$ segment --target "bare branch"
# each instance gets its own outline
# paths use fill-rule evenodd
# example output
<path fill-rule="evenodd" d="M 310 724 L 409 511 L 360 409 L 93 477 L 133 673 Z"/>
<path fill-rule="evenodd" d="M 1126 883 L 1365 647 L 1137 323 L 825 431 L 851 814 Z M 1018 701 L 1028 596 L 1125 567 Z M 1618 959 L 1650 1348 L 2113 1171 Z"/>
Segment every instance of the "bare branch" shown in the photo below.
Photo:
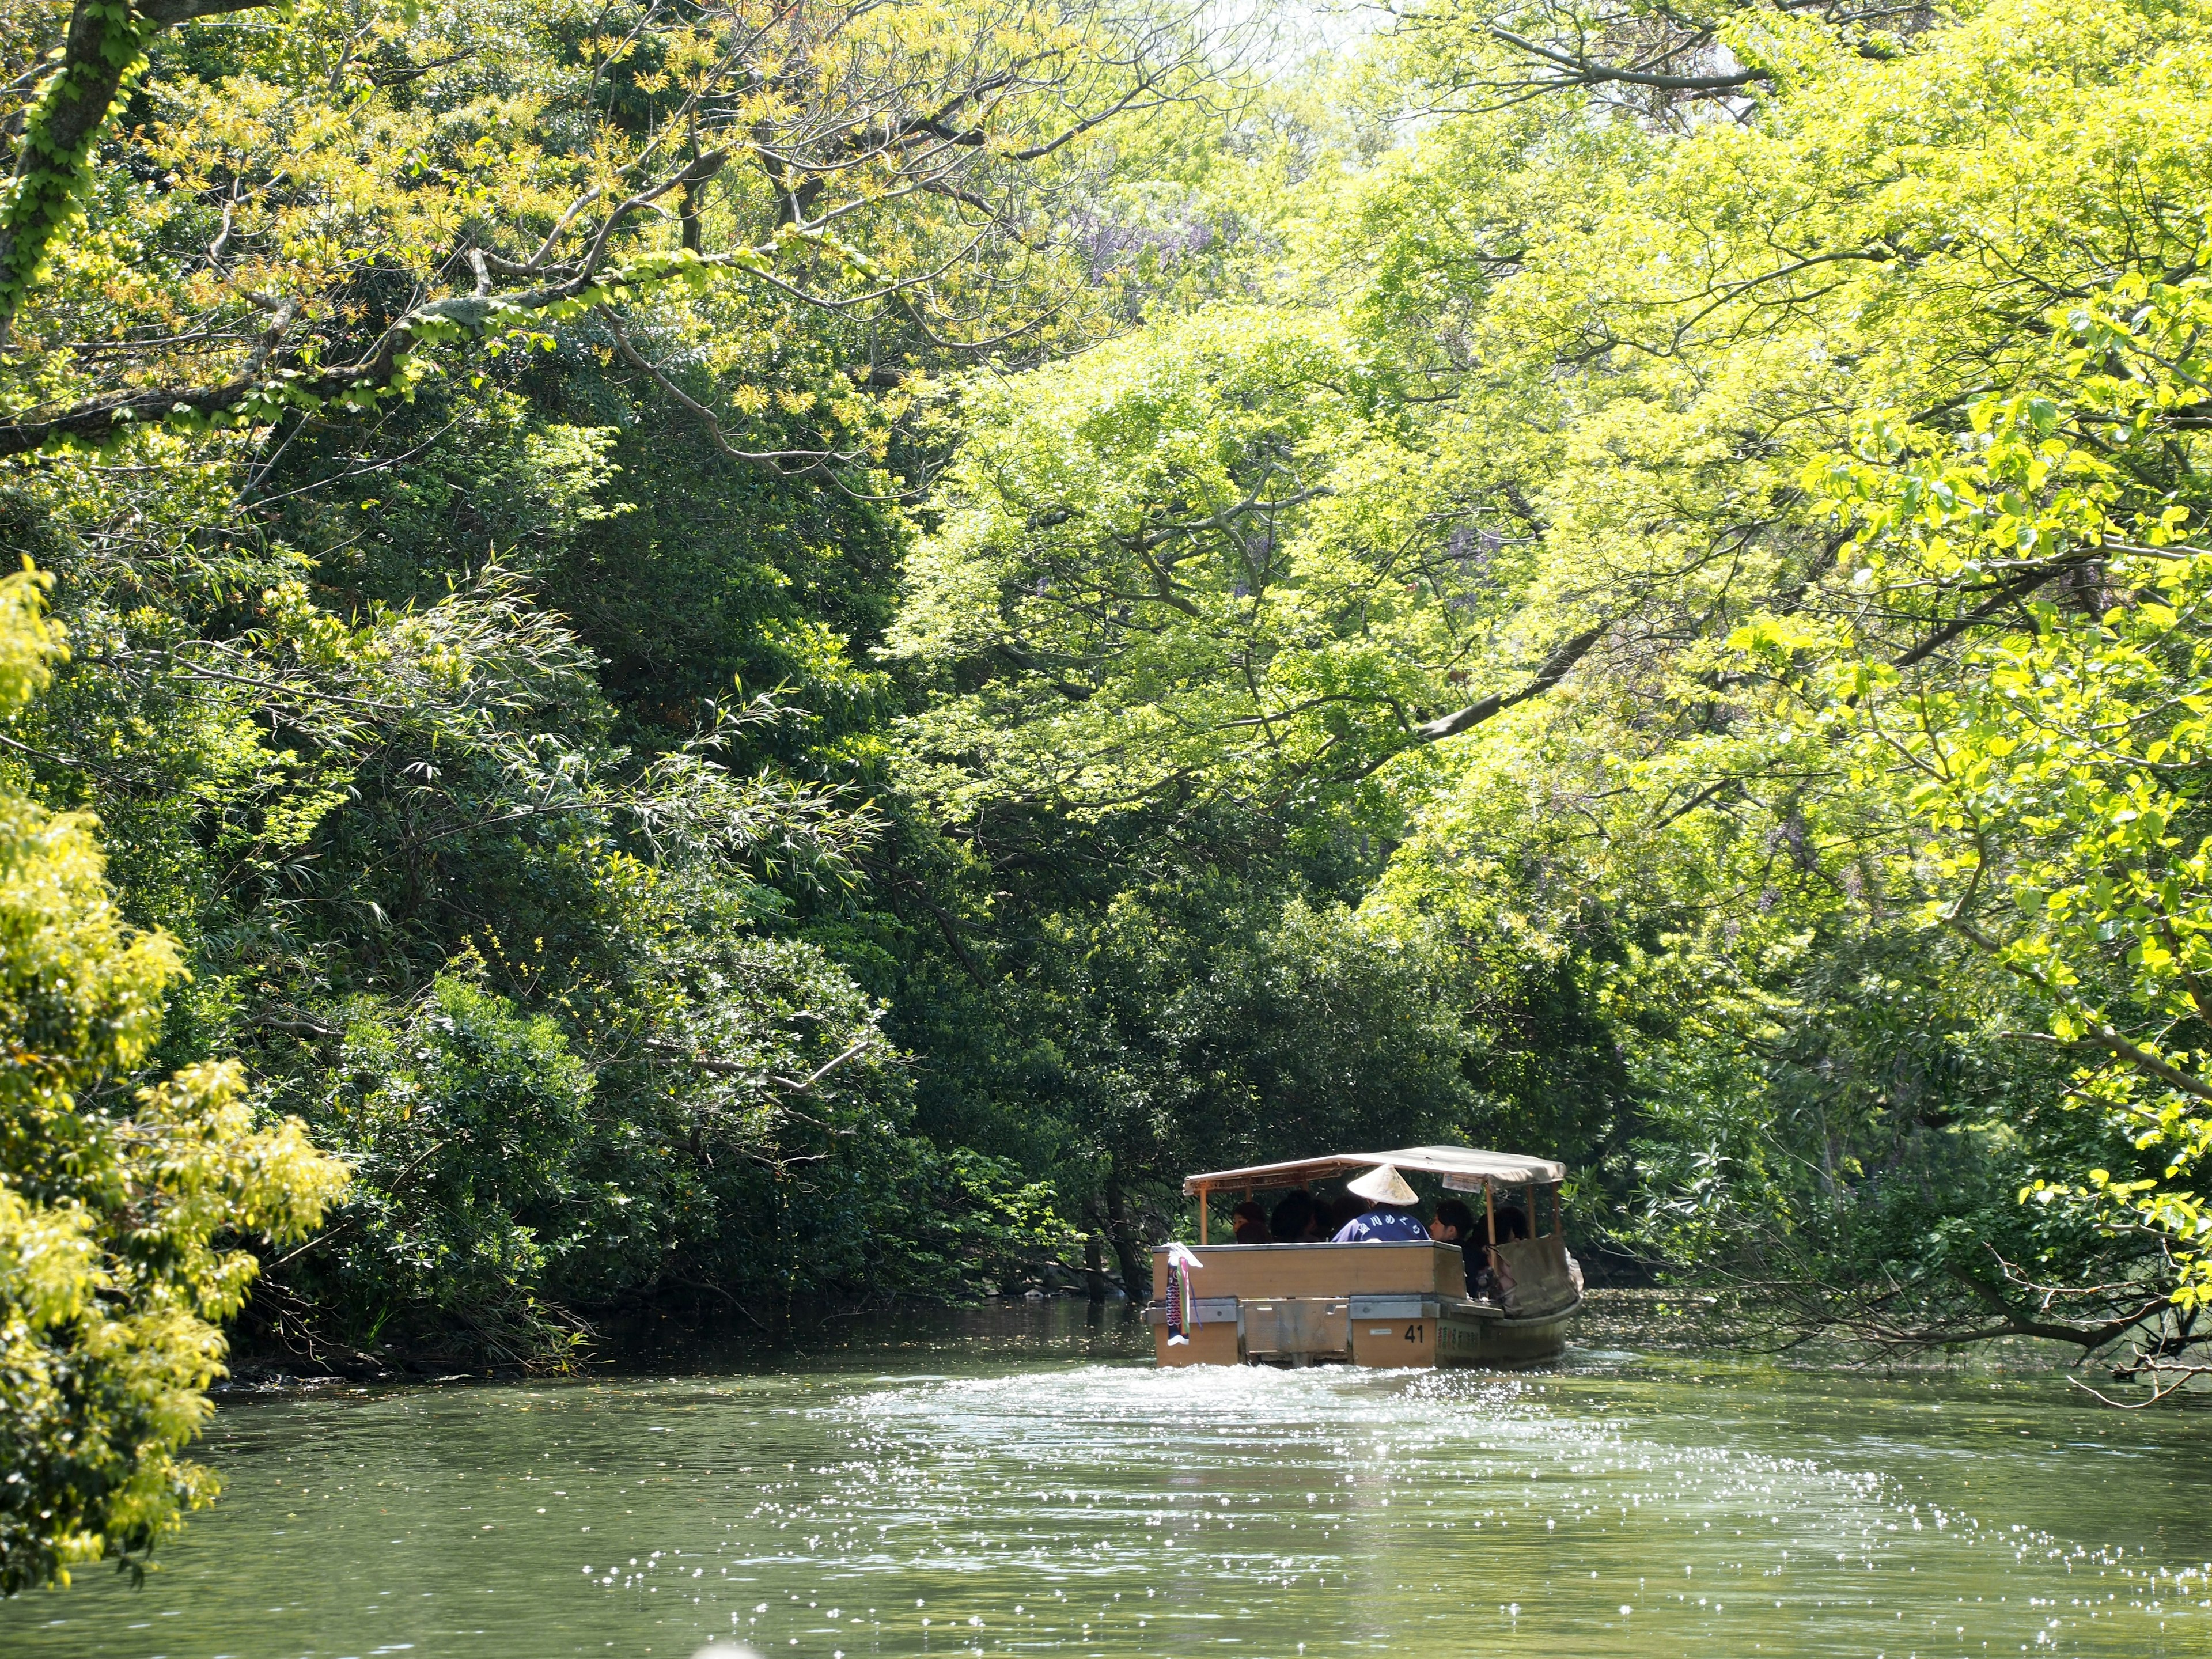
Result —
<path fill-rule="evenodd" d="M 1662 75 L 1615 66 L 1559 52 L 1494 25 L 1488 32 L 1498 40 L 1565 70 L 1565 74 L 1546 83 L 1555 87 L 1595 86 L 1608 83 L 1621 83 L 1663 90 L 1707 93 L 1735 90 L 1756 82 L 1772 80 L 1771 72 L 1755 68 L 1725 75 L 1705 76 Z"/>
<path fill-rule="evenodd" d="M 1434 742 L 1459 734 L 1525 701 L 1541 695 L 1553 688 L 1603 636 L 1612 622 L 1607 621 L 1576 635 L 1554 649 L 1530 679 L 1512 690 L 1490 695 L 1453 713 L 1413 726 L 1413 736 L 1419 742 Z"/>
<path fill-rule="evenodd" d="M 644 373 L 695 418 L 718 451 L 728 458 L 760 469 L 776 477 L 793 478 L 819 471 L 833 462 L 854 459 L 834 450 L 787 450 L 756 452 L 739 449 L 732 444 L 714 413 L 687 394 L 666 374 L 637 351 L 624 328 L 608 307 L 595 307 L 624 360 Z M 785 467 L 786 461 L 805 461 L 804 466 Z"/>

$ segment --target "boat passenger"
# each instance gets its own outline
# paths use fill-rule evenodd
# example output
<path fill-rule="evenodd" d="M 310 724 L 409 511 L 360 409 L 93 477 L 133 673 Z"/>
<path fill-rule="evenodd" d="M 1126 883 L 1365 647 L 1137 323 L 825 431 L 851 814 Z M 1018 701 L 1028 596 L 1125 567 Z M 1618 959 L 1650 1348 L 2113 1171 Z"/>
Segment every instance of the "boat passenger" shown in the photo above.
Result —
<path fill-rule="evenodd" d="M 1236 1206 L 1232 1212 L 1234 1243 L 1242 1245 L 1266 1244 L 1273 1242 L 1265 1209 L 1255 1200 L 1248 1199 Z"/>
<path fill-rule="evenodd" d="M 1447 1199 L 1439 1202 L 1428 1228 L 1429 1235 L 1435 1241 L 1461 1245 L 1463 1249 L 1471 1243 L 1474 1231 L 1474 1218 L 1467 1204 L 1456 1199 Z"/>
<path fill-rule="evenodd" d="M 1429 1234 L 1413 1209 L 1418 1196 L 1395 1167 L 1386 1164 L 1347 1183 L 1347 1192 L 1371 1201 L 1374 1207 L 1345 1224 L 1333 1239 L 1338 1243 L 1380 1242 L 1426 1242 Z"/>
<path fill-rule="evenodd" d="M 1429 1224 L 1429 1235 L 1433 1240 L 1458 1245 L 1462 1250 L 1467 1295 L 1478 1301 L 1490 1296 L 1492 1290 L 1486 1249 L 1478 1241 L 1474 1219 L 1468 1205 L 1457 1199 L 1445 1199 L 1437 1205 L 1433 1219 Z"/>
<path fill-rule="evenodd" d="M 1532 1237 L 1528 1218 L 1519 1206 L 1509 1205 L 1497 1208 L 1495 1218 L 1497 1241 L 1501 1243 L 1527 1240 Z"/>
<path fill-rule="evenodd" d="M 1316 1236 L 1315 1226 L 1316 1208 L 1312 1196 L 1301 1188 L 1294 1190 L 1277 1203 L 1270 1218 L 1271 1235 L 1275 1241 L 1282 1243 L 1310 1242 Z"/>

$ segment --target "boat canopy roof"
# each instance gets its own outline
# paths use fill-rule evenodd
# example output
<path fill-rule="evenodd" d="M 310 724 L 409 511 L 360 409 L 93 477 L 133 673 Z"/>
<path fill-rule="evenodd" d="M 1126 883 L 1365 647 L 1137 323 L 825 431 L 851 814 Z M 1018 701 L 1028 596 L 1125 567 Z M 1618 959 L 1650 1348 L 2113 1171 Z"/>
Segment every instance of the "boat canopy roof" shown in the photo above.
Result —
<path fill-rule="evenodd" d="M 1455 1146 L 1419 1146 L 1393 1151 L 1344 1153 L 1188 1176 L 1182 1185 L 1186 1195 L 1224 1187 L 1267 1188 L 1300 1185 L 1389 1164 L 1401 1171 L 1413 1170 L 1441 1176 L 1449 1188 L 1478 1190 L 1484 1178 L 1506 1185 L 1548 1185 L 1564 1181 L 1566 1171 L 1564 1164 L 1534 1157 Z"/>

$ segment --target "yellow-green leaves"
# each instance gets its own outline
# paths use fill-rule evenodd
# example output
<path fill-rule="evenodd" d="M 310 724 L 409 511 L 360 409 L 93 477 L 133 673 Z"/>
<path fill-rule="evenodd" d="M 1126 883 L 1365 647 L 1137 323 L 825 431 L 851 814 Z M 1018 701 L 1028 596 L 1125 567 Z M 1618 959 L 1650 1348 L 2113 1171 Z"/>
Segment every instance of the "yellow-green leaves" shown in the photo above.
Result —
<path fill-rule="evenodd" d="M 271 1122 L 249 1103 L 235 1063 L 199 1064 L 131 1092 L 126 1085 L 161 1032 L 164 992 L 181 971 L 173 941 L 130 927 L 110 895 L 88 818 L 49 813 L 12 794 L 0 794 L 0 1035 L 9 1061 L 0 1071 L 0 1594 L 67 1579 L 70 1566 L 111 1556 L 135 1570 L 215 1488 L 208 1472 L 177 1457 L 208 1410 L 204 1386 L 222 1370 L 221 1321 L 237 1310 L 258 1265 L 240 1237 L 295 1238 L 313 1226 L 345 1179 L 343 1168 L 314 1150 L 297 1119 Z M 0 586 L 0 685 L 19 703 L 41 679 L 57 643 L 40 616 L 36 578 L 25 572 Z"/>
<path fill-rule="evenodd" d="M 46 616 L 42 599 L 50 577 L 27 568 L 0 580 L 0 718 L 14 714 L 49 683 L 52 662 L 65 652 L 64 637 L 59 627 Z"/>
<path fill-rule="evenodd" d="M 907 602 L 890 644 L 908 658 L 988 666 L 981 690 L 940 703 L 911 728 L 920 753 L 980 761 L 971 790 L 1056 800 L 1080 811 L 1124 810 L 1183 778 L 1245 799 L 1267 799 L 1371 770 L 1468 677 L 1474 630 L 1454 607 L 1476 546 L 1452 549 L 1450 524 L 1425 520 L 1406 480 L 1419 466 L 1373 368 L 1335 327 L 1225 307 L 1002 386 L 981 380 L 969 389 L 969 440 L 937 494 L 940 526 L 909 562 Z"/>
<path fill-rule="evenodd" d="M 2062 368 L 2075 404 L 2030 391 L 1979 401 L 1955 450 L 1899 428 L 1860 443 L 1858 459 L 1819 463 L 1808 472 L 1853 526 L 1871 571 L 1864 634 L 1894 598 L 1933 586 L 1959 589 L 1973 627 L 1955 660 L 1875 684 L 1837 722 L 1855 735 L 1862 778 L 1894 786 L 1914 826 L 1925 921 L 1961 937 L 2033 990 L 2053 1036 L 2081 1056 L 2074 1091 L 2115 1117 L 2163 1175 L 2128 1182 L 2096 1169 L 2075 1192 L 2116 1225 L 2129 1220 L 2164 1241 L 2175 1299 L 2192 1306 L 2211 1284 L 2197 1188 L 2212 1139 L 2212 831 L 2198 764 L 2212 681 L 2212 554 L 2181 542 L 2193 509 L 2167 493 L 2177 486 L 2201 495 L 2191 471 L 2174 468 L 2195 441 L 2174 420 L 2203 401 L 2191 355 L 2207 298 L 2196 279 L 2178 286 L 2128 283 L 2052 318 L 2080 343 Z M 2046 1204 L 2061 1189 L 2046 1182 L 2030 1190 Z"/>
<path fill-rule="evenodd" d="M 1727 638 L 1729 648 L 1741 652 L 1779 670 L 1787 667 L 1802 654 L 1832 650 L 1838 641 L 1834 630 L 1799 617 L 1760 616 L 1735 629 Z"/>
<path fill-rule="evenodd" d="M 1174 105 L 1218 77 L 1191 20 L 1066 0 L 982 8 L 956 0 L 884 7 L 848 3 L 805 10 L 722 0 L 679 16 L 628 0 L 592 16 L 527 1 L 289 8 L 280 24 L 242 24 L 219 52 L 157 53 L 148 119 L 96 155 L 92 140 L 156 26 L 122 0 L 77 0 L 70 66 L 21 106 L 27 77 L 0 94 L 0 112 L 27 121 L 26 155 L 59 146 L 0 193 L 0 334 L 15 315 L 23 353 L 0 378 L 0 455 L 114 442 L 139 423 L 264 425 L 297 412 L 362 413 L 418 390 L 448 348 L 553 346 L 556 325 L 714 300 L 769 317 L 791 307 L 887 326 L 893 354 L 1081 337 L 1109 327 L 1115 283 L 1097 282 L 1054 220 L 1114 170 L 1105 137 L 1117 118 Z M 166 0 L 163 17 L 252 9 L 261 0 Z M 59 234 L 78 195 L 91 202 L 83 234 Z M 854 460 L 829 443 L 778 459 Z"/>

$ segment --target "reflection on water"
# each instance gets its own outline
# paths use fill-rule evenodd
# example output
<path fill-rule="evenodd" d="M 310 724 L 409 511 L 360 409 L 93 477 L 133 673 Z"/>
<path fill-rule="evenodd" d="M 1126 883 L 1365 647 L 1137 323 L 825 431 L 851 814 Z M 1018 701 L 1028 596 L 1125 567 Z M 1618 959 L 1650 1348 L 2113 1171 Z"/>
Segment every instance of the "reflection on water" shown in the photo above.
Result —
<path fill-rule="evenodd" d="M 401 1655 L 535 1659 L 559 1653 L 685 1656 L 710 1637 L 736 1635 L 768 1656 L 1314 1654 L 1390 1648 L 1430 1655 L 1644 1656 L 2212 1655 L 2212 1414 L 2125 1417 L 2088 1406 L 2050 1376 L 1900 1382 L 1585 1351 L 1548 1375 L 1153 1370 L 1127 1326 L 1085 1330 L 1084 1309 L 1054 1304 L 862 1340 L 783 1370 L 712 1364 L 683 1376 L 239 1401 L 224 1407 L 208 1440 L 228 1489 L 140 1592 L 94 1574 L 72 1590 L 0 1607 L 0 1650 L 16 1659 Z"/>

